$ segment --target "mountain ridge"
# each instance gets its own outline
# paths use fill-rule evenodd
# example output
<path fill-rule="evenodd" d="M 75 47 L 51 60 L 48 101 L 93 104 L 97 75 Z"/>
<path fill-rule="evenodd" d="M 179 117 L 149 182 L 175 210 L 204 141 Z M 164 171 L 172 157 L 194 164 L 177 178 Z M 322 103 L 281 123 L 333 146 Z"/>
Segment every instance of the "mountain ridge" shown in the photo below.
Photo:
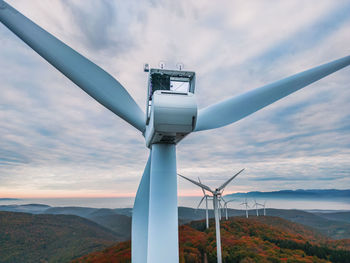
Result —
<path fill-rule="evenodd" d="M 76 215 L 88 219 L 101 225 L 115 232 L 125 241 L 129 239 L 131 231 L 131 222 L 132 208 L 127 208 L 115 209 L 80 207 L 50 207 L 46 209 L 46 206 L 32 204 L 30 205 L 22 205 L 0 206 L 0 210 L 16 212 L 24 212 L 29 213 L 33 209 L 32 214 L 53 214 Z M 291 209 L 282 209 L 266 208 L 267 215 L 276 216 L 312 227 L 324 234 L 334 239 L 350 238 L 350 225 L 349 212 L 317 213 L 308 212 L 303 210 Z M 178 207 L 179 225 L 185 224 L 195 220 L 200 220 L 205 218 L 205 209 L 195 209 L 187 207 Z M 237 216 L 245 216 L 245 210 L 232 209 L 228 208 L 228 217 Z M 256 215 L 256 209 L 250 209 L 249 212 L 250 217 Z M 213 212 L 210 208 L 208 217 L 213 218 Z M 260 208 L 260 214 L 263 212 Z"/>
<path fill-rule="evenodd" d="M 229 197 L 254 198 L 254 197 L 259 198 L 268 198 L 291 199 L 289 198 L 298 199 L 320 199 L 318 198 L 327 199 L 350 199 L 350 189 L 346 189 L 342 190 L 338 189 L 298 189 L 296 190 L 284 190 L 265 192 L 257 191 L 253 191 L 245 193 L 240 192 L 236 193 L 230 194 L 225 195 L 225 197 Z"/>

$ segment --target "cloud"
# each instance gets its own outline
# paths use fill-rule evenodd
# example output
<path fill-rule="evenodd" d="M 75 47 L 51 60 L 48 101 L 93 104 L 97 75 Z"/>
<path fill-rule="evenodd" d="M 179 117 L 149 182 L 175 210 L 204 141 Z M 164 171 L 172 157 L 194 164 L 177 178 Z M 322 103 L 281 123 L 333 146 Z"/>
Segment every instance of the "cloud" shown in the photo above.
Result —
<path fill-rule="evenodd" d="M 266 84 L 309 68 L 349 54 L 350 24 L 348 1 L 319 1 L 317 5 L 303 1 L 224 1 L 220 4 L 210 1 L 153 1 L 138 3 L 127 1 L 38 1 L 12 0 L 11 4 L 37 23 L 113 75 L 123 84 L 143 109 L 145 105 L 147 77 L 142 71 L 142 65 L 147 62 L 156 67 L 162 59 L 170 69 L 181 61 L 187 69 L 197 72 L 196 92 L 199 106 L 203 107 L 226 98 Z M 0 100 L 0 193 L 47 193 L 51 190 L 59 195 L 64 193 L 125 194 L 135 193 L 148 155 L 141 134 L 91 98 L 54 69 L 4 27 L 0 26 L 1 49 L 0 62 L 1 95 Z M 331 182 L 333 188 L 350 188 L 349 145 L 349 91 L 350 75 L 348 67 L 232 125 L 215 130 L 191 134 L 177 147 L 179 171 L 193 178 L 200 176 L 212 186 L 218 185 L 241 167 L 247 168 L 227 190 L 231 191 L 276 190 L 283 188 L 327 188 Z M 180 194 L 199 190 L 179 179 Z"/>

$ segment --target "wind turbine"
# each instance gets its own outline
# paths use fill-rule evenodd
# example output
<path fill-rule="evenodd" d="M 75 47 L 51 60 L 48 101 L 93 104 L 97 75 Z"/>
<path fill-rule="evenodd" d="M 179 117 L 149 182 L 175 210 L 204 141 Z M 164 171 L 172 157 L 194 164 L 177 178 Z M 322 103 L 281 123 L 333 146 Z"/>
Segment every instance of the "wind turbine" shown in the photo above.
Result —
<path fill-rule="evenodd" d="M 147 100 L 146 113 L 143 112 L 124 87 L 109 74 L 89 60 L 34 23 L 4 1 L 0 0 L 0 20 L 4 25 L 53 66 L 94 99 L 133 126 L 145 137 L 146 145 L 149 150 L 149 156 L 136 196 L 133 210 L 132 225 L 132 259 L 134 263 L 147 261 L 152 263 L 165 262 L 178 262 L 178 228 L 176 162 L 176 145 L 189 133 L 218 128 L 231 124 L 320 79 L 349 65 L 350 61 L 350 56 L 344 57 L 261 87 L 212 105 L 198 111 L 194 94 L 195 78 L 195 72 L 174 71 L 159 69 L 150 69 L 149 74 L 149 82 Z M 176 84 L 185 82 L 180 92 L 171 89 L 180 85 L 171 85 L 171 81 Z"/>
<path fill-rule="evenodd" d="M 246 218 L 248 218 L 248 210 L 249 206 L 247 202 L 247 198 L 245 198 L 245 202 L 243 202 L 239 205 L 245 205 L 246 214 Z"/>
<path fill-rule="evenodd" d="M 203 197 L 197 207 L 197 209 L 198 209 L 203 201 L 204 200 L 205 200 L 206 208 L 206 229 L 209 229 L 209 221 L 208 206 L 208 198 L 209 198 L 211 197 L 207 194 L 206 193 L 204 189 L 202 188 L 201 187 L 204 196 Z M 201 183 L 199 176 L 198 179 L 199 183 Z"/>
<path fill-rule="evenodd" d="M 225 187 L 237 176 L 245 169 L 242 169 L 223 184 L 220 187 L 213 190 L 210 187 L 203 184 L 195 181 L 180 174 L 177 174 L 181 177 L 189 181 L 207 191 L 213 194 L 213 204 L 215 220 L 216 235 L 217 255 L 217 261 L 218 263 L 222 263 L 221 247 L 220 226 L 220 199 Z"/>
<path fill-rule="evenodd" d="M 256 199 L 254 199 L 255 204 L 254 205 L 256 209 L 256 213 L 258 217 L 259 215 L 258 210 L 258 206 L 264 206 L 261 204 L 256 202 Z"/>
<path fill-rule="evenodd" d="M 221 199 L 224 203 L 224 207 L 223 207 L 225 211 L 225 216 L 227 221 L 228 219 L 228 209 L 227 207 L 228 203 L 235 201 L 235 199 L 233 199 L 226 201 L 222 196 Z"/>
<path fill-rule="evenodd" d="M 261 205 L 263 208 L 264 216 L 266 216 L 266 200 L 265 200 L 263 205 Z"/>

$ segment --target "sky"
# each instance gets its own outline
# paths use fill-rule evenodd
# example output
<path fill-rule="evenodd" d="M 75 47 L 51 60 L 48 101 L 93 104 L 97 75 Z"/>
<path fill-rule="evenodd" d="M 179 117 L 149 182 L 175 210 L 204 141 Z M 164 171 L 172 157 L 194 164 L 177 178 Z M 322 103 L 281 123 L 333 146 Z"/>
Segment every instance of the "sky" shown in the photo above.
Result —
<path fill-rule="evenodd" d="M 7 2 L 48 31 L 114 76 L 132 95 L 141 108 L 145 108 L 148 75 L 142 71 L 145 62 L 156 69 L 162 60 L 167 69 L 175 69 L 178 63 L 184 63 L 184 70 L 196 71 L 196 97 L 200 108 L 350 54 L 350 2 L 346 0 L 292 1 L 224 1 L 152 0 L 148 1 L 66 0 L 8 0 Z M 135 195 L 148 155 L 143 136 L 138 131 L 95 101 L 50 65 L 1 24 L 0 29 L 1 46 L 0 51 L 0 197 L 102 197 Z M 217 186 L 243 167 L 247 169 L 226 188 L 225 192 L 271 191 L 285 189 L 350 189 L 350 66 L 329 76 L 233 124 L 219 129 L 192 133 L 177 146 L 177 166 L 180 173 L 194 179 L 200 176 L 202 182 L 212 187 Z M 200 189 L 179 178 L 178 183 L 178 195 L 201 195 Z"/>

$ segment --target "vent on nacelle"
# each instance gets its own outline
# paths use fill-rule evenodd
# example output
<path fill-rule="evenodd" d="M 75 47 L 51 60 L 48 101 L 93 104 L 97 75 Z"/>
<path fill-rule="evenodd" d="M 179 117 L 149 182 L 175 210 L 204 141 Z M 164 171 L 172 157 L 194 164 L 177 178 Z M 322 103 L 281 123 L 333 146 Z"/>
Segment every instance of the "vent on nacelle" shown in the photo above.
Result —
<path fill-rule="evenodd" d="M 173 136 L 168 136 L 164 135 L 164 137 L 163 135 L 160 141 L 160 143 L 175 143 L 175 139 L 177 139 Z"/>

